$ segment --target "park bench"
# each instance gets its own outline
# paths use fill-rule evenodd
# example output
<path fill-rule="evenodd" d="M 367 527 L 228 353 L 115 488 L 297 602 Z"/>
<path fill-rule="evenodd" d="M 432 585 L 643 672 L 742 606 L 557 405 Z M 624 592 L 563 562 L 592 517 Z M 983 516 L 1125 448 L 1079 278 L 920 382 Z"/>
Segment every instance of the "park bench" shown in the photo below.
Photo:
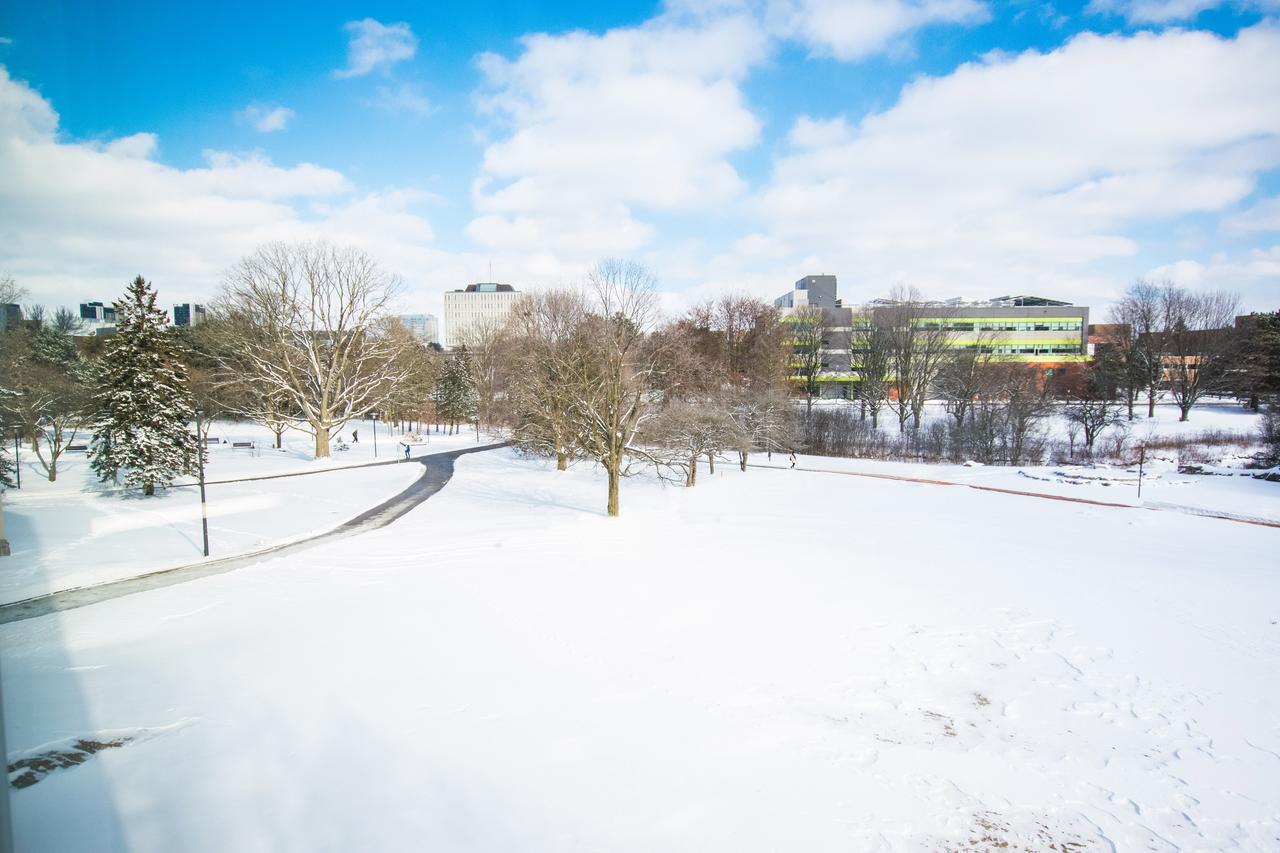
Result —
<path fill-rule="evenodd" d="M 255 449 L 255 442 L 251 441 L 239 441 L 237 442 L 232 442 L 232 449 Z"/>
<path fill-rule="evenodd" d="M 83 444 L 70 444 L 66 447 L 66 451 L 71 452 L 84 452 L 88 450 L 88 446 Z"/>

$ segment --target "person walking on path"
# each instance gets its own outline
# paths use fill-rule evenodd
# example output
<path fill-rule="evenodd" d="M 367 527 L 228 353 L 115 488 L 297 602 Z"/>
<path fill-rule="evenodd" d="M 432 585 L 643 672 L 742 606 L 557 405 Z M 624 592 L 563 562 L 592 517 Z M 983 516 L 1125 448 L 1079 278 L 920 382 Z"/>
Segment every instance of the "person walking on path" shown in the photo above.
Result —
<path fill-rule="evenodd" d="M 358 443 L 358 430 L 353 429 L 352 434 L 352 443 Z"/>
<path fill-rule="evenodd" d="M 792 452 L 789 457 L 790 464 L 790 468 L 794 469 L 796 465 L 796 456 L 794 452 Z"/>
<path fill-rule="evenodd" d="M 410 458 L 410 446 L 407 442 L 405 445 L 404 457 L 407 462 Z"/>

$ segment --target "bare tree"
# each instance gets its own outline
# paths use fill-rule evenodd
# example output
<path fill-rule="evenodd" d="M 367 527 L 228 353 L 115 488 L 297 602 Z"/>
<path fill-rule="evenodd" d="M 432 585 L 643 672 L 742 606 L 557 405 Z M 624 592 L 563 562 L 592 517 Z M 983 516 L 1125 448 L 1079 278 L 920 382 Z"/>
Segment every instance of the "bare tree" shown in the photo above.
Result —
<path fill-rule="evenodd" d="M 806 417 L 811 416 L 813 400 L 821 394 L 821 373 L 825 366 L 823 350 L 828 346 L 831 334 L 826 313 L 820 307 L 806 306 L 798 309 L 785 319 L 791 329 L 792 363 L 806 398 Z"/>
<path fill-rule="evenodd" d="M 511 317 L 514 340 L 511 390 L 514 427 L 513 437 L 517 445 L 529 451 L 556 458 L 557 470 L 566 470 L 569 458 L 577 453 L 578 437 L 575 415 L 576 381 L 580 375 L 581 341 L 588 308 L 582 293 L 572 290 L 556 290 L 523 296 L 512 308 Z"/>
<path fill-rule="evenodd" d="M 329 456 L 329 434 L 350 420 L 380 406 L 407 373 L 402 360 L 397 357 L 403 339 L 389 334 L 387 308 L 398 281 L 380 269 L 374 260 L 358 249 L 317 242 L 267 244 L 239 262 L 228 272 L 222 289 L 212 308 L 225 323 L 231 346 L 222 354 L 223 368 L 261 386 L 262 393 L 276 394 L 301 417 L 301 428 L 313 436 L 316 458 Z"/>
<path fill-rule="evenodd" d="M 877 429 L 880 412 L 888 402 L 891 389 L 892 340 L 888 329 L 876 321 L 872 312 L 853 315 L 850 336 L 851 365 L 858 378 L 857 393 L 862 417 L 870 413 L 872 429 Z"/>
<path fill-rule="evenodd" d="M 1192 293 L 1173 286 L 1164 290 L 1166 327 L 1164 334 L 1164 369 L 1170 392 L 1180 410 L 1180 421 L 1187 421 L 1192 408 L 1204 394 L 1225 390 L 1228 367 L 1237 349 L 1233 323 L 1238 303 L 1238 295 L 1221 292 Z"/>
<path fill-rule="evenodd" d="M 894 389 L 896 393 L 888 402 L 898 417 L 900 431 L 905 432 L 908 418 L 912 419 L 914 429 L 919 429 L 924 405 L 939 373 L 952 352 L 955 335 L 943 318 L 937 316 L 939 310 L 929 306 L 916 289 L 899 286 L 891 291 L 887 307 L 878 310 L 889 336 Z"/>
<path fill-rule="evenodd" d="M 1042 453 L 1042 443 L 1039 439 L 1040 425 L 1053 411 L 1053 397 L 1049 384 L 1043 381 L 1038 371 L 1031 366 L 1019 364 L 1004 364 L 996 373 L 993 392 L 1003 400 L 1003 426 L 1002 443 L 1007 463 L 1017 465 L 1025 459 L 1030 461 Z"/>
<path fill-rule="evenodd" d="M 611 516 L 619 515 L 619 483 L 630 456 L 640 459 L 650 459 L 648 452 L 634 441 L 640 427 L 656 413 L 651 384 L 658 358 L 646 335 L 658 318 L 655 279 L 647 269 L 637 263 L 608 258 L 598 263 L 589 275 L 588 285 L 591 301 L 579 340 L 575 385 L 577 394 L 570 408 L 580 451 L 606 468 L 608 483 L 607 513 Z"/>
<path fill-rule="evenodd" d="M 728 402 L 727 412 L 733 423 L 734 448 L 738 453 L 740 470 L 746 471 L 749 454 L 753 452 L 763 452 L 768 453 L 789 451 L 799 443 L 795 428 L 794 409 L 783 390 L 775 389 L 762 391 L 752 388 L 737 390 Z"/>
<path fill-rule="evenodd" d="M 1169 303 L 1166 293 L 1172 286 L 1167 281 L 1161 284 L 1139 279 L 1128 288 L 1120 301 L 1112 308 L 1111 317 L 1114 323 L 1129 326 L 1123 352 L 1126 358 L 1123 382 L 1130 382 L 1143 388 L 1147 393 L 1148 417 L 1152 419 L 1164 375 L 1163 359 L 1169 322 L 1166 311 Z"/>
<path fill-rule="evenodd" d="M 20 304 L 22 299 L 26 298 L 27 294 L 26 289 L 18 286 L 12 275 L 5 273 L 0 275 L 0 305 L 11 304 Z"/>
<path fill-rule="evenodd" d="M 728 446 L 736 442 L 736 425 L 727 411 L 713 403 L 703 401 L 697 403 L 679 402 L 665 408 L 644 431 L 645 442 L 671 451 L 675 459 L 682 461 L 687 486 L 692 487 L 696 482 L 699 457 L 704 455 L 711 461 Z M 714 474 L 713 463 L 709 471 Z"/>
<path fill-rule="evenodd" d="M 1063 411 L 1068 421 L 1078 425 L 1082 433 L 1086 455 L 1091 456 L 1094 444 L 1099 435 L 1108 428 L 1121 424 L 1120 405 L 1114 394 L 1116 364 L 1113 356 L 1109 355 L 1093 360 L 1082 383 L 1068 395 Z"/>
<path fill-rule="evenodd" d="M 974 403 L 991 392 L 1000 378 L 993 369 L 992 338 L 991 333 L 982 333 L 971 343 L 961 347 L 954 347 L 940 367 L 936 381 L 937 391 L 945 402 L 948 411 L 958 424 L 963 424 Z"/>
<path fill-rule="evenodd" d="M 477 426 L 493 426 L 506 421 L 508 375 L 511 365 L 512 348 L 510 327 L 507 320 L 496 321 L 490 320 L 473 325 L 467 339 L 467 349 L 470 356 L 476 395 L 476 408 Z"/>

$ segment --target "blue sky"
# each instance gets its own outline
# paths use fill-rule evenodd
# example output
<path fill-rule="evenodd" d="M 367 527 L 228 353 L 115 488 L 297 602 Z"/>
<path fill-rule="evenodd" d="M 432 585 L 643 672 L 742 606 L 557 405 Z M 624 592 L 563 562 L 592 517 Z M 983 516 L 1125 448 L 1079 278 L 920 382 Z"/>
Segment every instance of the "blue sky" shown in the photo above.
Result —
<path fill-rule="evenodd" d="M 1103 307 L 1136 276 L 1239 291 L 1247 309 L 1275 308 L 1280 292 L 1280 30 L 1275 2 L 1096 0 L 1091 4 L 984 3 L 979 0 L 675 0 L 670 4 L 337 4 L 9 3 L 0 8 L 0 235 L 0 267 L 48 304 L 112 298 L 138 271 L 155 280 L 165 301 L 208 298 L 226 266 L 264 240 L 319 236 L 360 244 L 405 279 L 404 310 L 439 312 L 440 292 L 489 275 L 530 288 L 574 281 L 600 255 L 627 255 L 647 263 L 662 280 L 670 309 L 727 289 L 771 298 L 807 272 L 835 272 L 845 296 L 868 300 L 902 283 L 939 297 L 1038 292 Z"/>

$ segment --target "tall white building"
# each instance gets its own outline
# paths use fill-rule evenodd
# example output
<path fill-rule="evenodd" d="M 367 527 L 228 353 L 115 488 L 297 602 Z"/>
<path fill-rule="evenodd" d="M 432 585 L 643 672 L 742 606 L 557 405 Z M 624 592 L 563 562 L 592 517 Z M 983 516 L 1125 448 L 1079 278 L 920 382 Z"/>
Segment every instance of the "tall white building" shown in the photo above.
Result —
<path fill-rule="evenodd" d="M 439 322 L 436 316 L 432 314 L 411 314 L 398 316 L 401 323 L 420 341 L 427 344 L 440 344 Z"/>
<path fill-rule="evenodd" d="M 476 283 L 459 290 L 444 293 L 444 324 L 448 347 L 454 347 L 467 343 L 476 330 L 501 325 L 520 295 L 510 284 L 486 283 Z"/>

